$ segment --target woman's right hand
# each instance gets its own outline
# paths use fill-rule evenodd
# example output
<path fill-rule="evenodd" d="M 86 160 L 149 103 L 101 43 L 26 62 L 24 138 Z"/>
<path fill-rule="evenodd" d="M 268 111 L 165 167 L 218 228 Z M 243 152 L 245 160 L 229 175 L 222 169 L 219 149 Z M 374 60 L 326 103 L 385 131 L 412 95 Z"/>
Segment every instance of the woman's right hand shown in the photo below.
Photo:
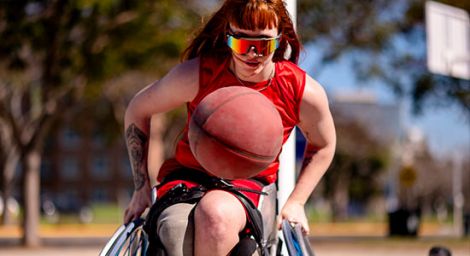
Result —
<path fill-rule="evenodd" d="M 151 195 L 151 190 L 150 186 L 146 183 L 140 190 L 134 191 L 132 198 L 124 214 L 124 224 L 126 224 L 130 222 L 135 219 L 139 218 L 146 209 L 146 208 L 151 206 L 152 202 Z"/>

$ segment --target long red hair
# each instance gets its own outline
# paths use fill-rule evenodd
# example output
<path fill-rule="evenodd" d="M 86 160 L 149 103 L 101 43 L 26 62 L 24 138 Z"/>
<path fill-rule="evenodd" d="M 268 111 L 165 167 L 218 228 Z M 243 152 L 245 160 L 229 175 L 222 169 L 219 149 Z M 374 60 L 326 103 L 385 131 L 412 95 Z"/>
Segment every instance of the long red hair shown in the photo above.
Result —
<path fill-rule="evenodd" d="M 277 27 L 278 31 L 281 35 L 280 45 L 274 54 L 273 61 L 278 61 L 283 60 L 289 44 L 291 51 L 289 61 L 297 64 L 301 48 L 301 44 L 295 31 L 294 26 L 285 5 L 284 0 L 226 0 L 219 10 L 215 12 L 205 25 L 202 28 L 183 53 L 182 60 L 188 60 L 203 55 L 216 54 L 219 56 L 228 57 L 231 53 L 230 48 L 226 45 L 225 38 L 231 24 L 239 28 L 249 30 L 258 30 L 269 29 Z"/>

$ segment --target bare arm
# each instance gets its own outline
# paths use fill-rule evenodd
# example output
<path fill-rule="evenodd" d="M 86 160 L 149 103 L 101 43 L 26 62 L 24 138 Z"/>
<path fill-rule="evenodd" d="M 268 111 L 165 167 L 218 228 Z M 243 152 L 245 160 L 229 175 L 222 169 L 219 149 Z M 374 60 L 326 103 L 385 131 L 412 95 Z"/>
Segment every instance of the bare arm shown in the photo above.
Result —
<path fill-rule="evenodd" d="M 130 124 L 126 131 L 126 139 L 129 157 L 131 163 L 131 167 L 133 175 L 134 184 L 134 188 L 136 191 L 141 189 L 148 179 L 148 173 L 146 169 L 147 159 L 148 140 L 148 135 L 141 131 L 135 124 Z"/>
<path fill-rule="evenodd" d="M 327 97 L 323 88 L 317 82 L 307 75 L 306 81 L 306 85 L 300 109 L 300 122 L 299 126 L 307 140 L 307 145 L 305 153 L 303 166 L 295 187 L 288 199 L 281 213 L 283 218 L 301 223 L 306 233 L 309 231 L 307 221 L 304 210 L 304 205 L 332 161 L 336 145 L 336 135 L 333 120 L 329 108 Z"/>
<path fill-rule="evenodd" d="M 140 217 L 142 213 L 150 204 L 150 183 L 147 165 L 147 156 L 149 141 L 150 120 L 152 115 L 169 111 L 191 100 L 196 96 L 199 85 L 199 59 L 194 59 L 178 65 L 174 68 L 162 79 L 151 84 L 136 94 L 129 104 L 125 116 L 125 137 L 134 180 L 134 193 L 131 201 L 125 213 L 124 222 L 127 223 L 133 219 Z M 158 175 L 158 169 L 156 175 Z"/>

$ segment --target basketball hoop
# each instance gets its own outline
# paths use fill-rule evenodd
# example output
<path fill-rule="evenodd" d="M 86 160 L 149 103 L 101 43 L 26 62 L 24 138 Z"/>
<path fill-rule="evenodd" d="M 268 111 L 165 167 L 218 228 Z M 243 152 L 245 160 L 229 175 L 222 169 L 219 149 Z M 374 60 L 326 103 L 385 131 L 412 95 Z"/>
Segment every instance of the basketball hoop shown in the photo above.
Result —
<path fill-rule="evenodd" d="M 426 1 L 426 23 L 427 45 L 427 65 L 430 72 L 437 74 L 450 76 L 461 79 L 470 80 L 470 19 L 468 14 L 465 10 L 436 2 L 432 1 Z"/>

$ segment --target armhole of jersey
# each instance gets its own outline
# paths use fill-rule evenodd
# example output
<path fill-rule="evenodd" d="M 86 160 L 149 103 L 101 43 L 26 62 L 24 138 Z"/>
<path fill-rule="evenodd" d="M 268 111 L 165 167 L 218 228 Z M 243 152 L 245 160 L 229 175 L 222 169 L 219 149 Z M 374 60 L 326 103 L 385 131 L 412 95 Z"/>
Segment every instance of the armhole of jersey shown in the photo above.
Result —
<path fill-rule="evenodd" d="M 209 55 L 205 55 L 200 57 L 199 76 L 199 80 L 198 93 L 192 102 L 200 102 L 205 95 L 206 95 L 206 91 L 210 89 L 214 82 L 221 73 L 227 64 L 227 60 L 221 60 L 220 57 Z"/>
<path fill-rule="evenodd" d="M 304 93 L 306 85 L 307 75 L 305 71 L 303 71 L 303 75 L 301 76 L 300 83 L 300 87 L 298 91 L 298 102 L 296 108 L 297 106 L 296 116 L 298 124 L 300 121 L 300 107 L 302 103 Z"/>
<path fill-rule="evenodd" d="M 207 56 L 200 56 L 199 71 L 199 79 L 198 92 L 195 98 L 190 102 L 198 102 L 200 101 L 204 91 L 206 90 L 206 88 L 211 82 L 209 78 L 213 76 L 214 71 L 212 67 L 214 66 L 212 62 L 214 62 L 214 61 L 211 57 Z"/>
<path fill-rule="evenodd" d="M 203 63 L 205 63 L 205 58 L 202 56 L 200 56 L 199 59 L 199 71 L 198 92 L 196 96 L 193 100 L 192 102 L 198 99 L 199 96 L 202 89 L 203 89 L 202 86 L 204 84 L 204 80 L 205 76 L 203 75 L 204 73 L 204 67 Z"/>
<path fill-rule="evenodd" d="M 204 69 L 205 69 L 204 63 L 210 58 L 207 58 L 203 56 L 199 56 L 199 62 L 198 73 L 199 71 L 198 78 L 198 90 L 196 95 L 191 101 L 187 102 L 186 107 L 189 115 L 192 112 L 196 106 L 195 102 L 199 102 L 200 101 L 201 93 L 204 89 L 202 85 L 206 84 L 204 80 L 206 76 L 204 75 L 205 71 Z"/>

